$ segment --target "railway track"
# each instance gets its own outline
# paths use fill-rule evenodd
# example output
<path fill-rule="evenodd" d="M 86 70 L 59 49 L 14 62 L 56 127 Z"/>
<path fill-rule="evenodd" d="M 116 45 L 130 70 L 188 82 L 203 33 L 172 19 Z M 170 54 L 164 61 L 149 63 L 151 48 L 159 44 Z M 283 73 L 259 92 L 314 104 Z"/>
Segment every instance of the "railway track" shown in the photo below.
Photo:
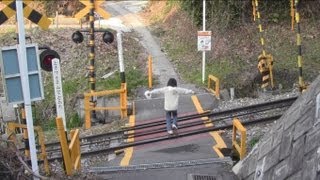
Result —
<path fill-rule="evenodd" d="M 165 125 L 165 119 L 161 120 L 137 125 L 132 127 L 126 127 L 119 131 L 88 136 L 80 138 L 81 144 L 81 152 L 82 157 L 90 156 L 100 154 L 105 154 L 112 153 L 116 150 L 124 149 L 125 148 L 150 143 L 168 140 L 174 138 L 178 138 L 224 129 L 232 128 L 232 119 L 238 116 L 244 125 L 249 125 L 279 119 L 284 111 L 290 107 L 297 97 L 292 97 L 290 98 L 258 104 L 257 104 L 216 112 L 209 111 L 199 114 L 194 114 L 177 118 L 179 123 L 180 123 L 179 128 L 182 132 L 175 136 L 169 136 L 165 133 L 161 132 L 166 132 Z M 49 161 L 58 160 L 62 160 L 59 141 L 54 143 L 46 144 L 46 147 Z M 129 143 L 125 142 L 125 139 L 130 138 L 136 138 L 140 137 L 139 141 Z M 157 137 L 141 139 L 141 137 L 148 137 L 149 135 L 160 134 L 158 133 L 163 133 Z M 215 123 L 215 126 L 211 127 L 204 127 L 203 124 Z M 188 131 L 184 131 L 184 129 L 196 126 L 198 128 Z M 209 118 L 206 120 L 199 120 L 195 121 L 195 119 L 199 119 L 205 117 Z M 112 147 L 110 147 L 111 142 L 115 142 Z"/>

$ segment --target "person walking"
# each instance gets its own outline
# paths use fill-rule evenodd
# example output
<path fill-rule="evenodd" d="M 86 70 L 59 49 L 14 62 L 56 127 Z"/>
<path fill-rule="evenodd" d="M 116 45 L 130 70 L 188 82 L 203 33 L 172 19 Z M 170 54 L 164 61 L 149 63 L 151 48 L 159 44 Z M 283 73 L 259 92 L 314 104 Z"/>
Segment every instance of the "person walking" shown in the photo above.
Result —
<path fill-rule="evenodd" d="M 164 109 L 166 113 L 166 127 L 168 134 L 173 134 L 172 128 L 173 129 L 178 129 L 177 120 L 177 113 L 179 101 L 179 94 L 194 94 L 194 91 L 188 89 L 177 87 L 177 82 L 175 78 L 170 78 L 167 83 L 167 86 L 149 91 L 146 91 L 145 94 L 146 98 L 149 99 L 155 94 L 164 94 Z"/>

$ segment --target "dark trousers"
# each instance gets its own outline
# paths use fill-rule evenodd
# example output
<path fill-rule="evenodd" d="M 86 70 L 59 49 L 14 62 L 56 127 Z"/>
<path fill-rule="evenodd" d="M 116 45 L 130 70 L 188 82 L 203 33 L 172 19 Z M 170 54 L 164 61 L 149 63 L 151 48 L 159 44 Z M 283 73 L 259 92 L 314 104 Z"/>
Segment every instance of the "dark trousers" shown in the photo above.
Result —
<path fill-rule="evenodd" d="M 175 124 L 177 127 L 177 110 L 173 111 L 166 111 L 166 127 L 167 131 L 172 130 L 172 124 Z"/>

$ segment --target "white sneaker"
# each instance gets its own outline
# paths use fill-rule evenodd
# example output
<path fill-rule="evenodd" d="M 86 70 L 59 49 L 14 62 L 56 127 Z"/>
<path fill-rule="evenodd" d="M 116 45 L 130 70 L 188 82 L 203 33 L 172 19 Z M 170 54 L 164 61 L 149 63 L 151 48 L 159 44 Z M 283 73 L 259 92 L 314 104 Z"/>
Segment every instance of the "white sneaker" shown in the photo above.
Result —
<path fill-rule="evenodd" d="M 178 129 L 178 127 L 174 124 L 172 124 L 172 128 L 174 129 Z"/>
<path fill-rule="evenodd" d="M 170 130 L 166 132 L 168 132 L 168 134 L 173 134 L 173 132 L 174 131 Z"/>

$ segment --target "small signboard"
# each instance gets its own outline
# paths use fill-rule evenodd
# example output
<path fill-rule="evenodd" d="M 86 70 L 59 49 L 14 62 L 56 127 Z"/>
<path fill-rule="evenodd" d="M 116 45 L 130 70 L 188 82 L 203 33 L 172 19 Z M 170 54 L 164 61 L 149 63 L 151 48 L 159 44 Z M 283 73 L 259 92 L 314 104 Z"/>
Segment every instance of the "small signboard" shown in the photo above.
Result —
<path fill-rule="evenodd" d="M 198 51 L 210 51 L 211 49 L 211 31 L 198 31 Z"/>
<path fill-rule="evenodd" d="M 16 104 L 25 102 L 24 101 L 22 87 L 21 79 L 21 75 L 19 65 L 18 50 L 18 46 L 12 46 L 8 47 L 3 47 L 0 53 L 1 69 L 2 75 L 4 82 L 4 87 L 6 98 L 8 103 L 16 103 Z M 27 62 L 22 63 L 27 66 L 28 71 L 30 94 L 31 101 L 35 101 L 42 100 L 44 96 L 43 93 L 42 79 L 41 74 L 39 62 L 38 51 L 38 46 L 34 44 L 32 45 L 26 45 Z"/>
<path fill-rule="evenodd" d="M 65 130 L 66 132 L 66 122 L 64 105 L 63 92 L 62 82 L 61 79 L 61 75 L 60 60 L 56 58 L 55 57 L 52 61 L 52 69 L 54 86 L 55 100 L 56 104 L 57 116 L 58 116 L 62 118 Z"/>

